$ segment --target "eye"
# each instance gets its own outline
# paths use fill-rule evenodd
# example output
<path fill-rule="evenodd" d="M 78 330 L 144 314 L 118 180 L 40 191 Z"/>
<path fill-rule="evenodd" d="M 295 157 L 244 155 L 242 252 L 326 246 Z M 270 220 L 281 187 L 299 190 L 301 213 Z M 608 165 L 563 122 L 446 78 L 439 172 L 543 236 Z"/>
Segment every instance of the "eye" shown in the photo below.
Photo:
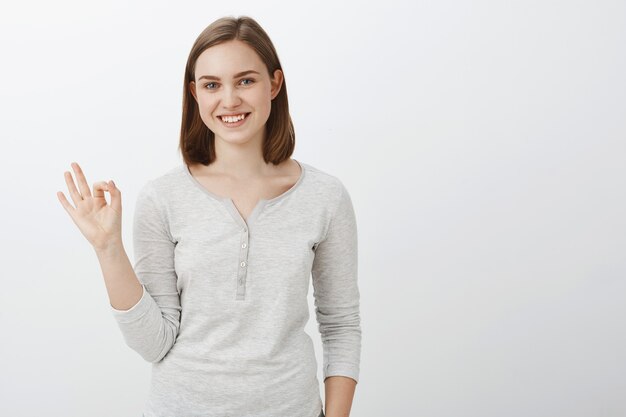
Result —
<path fill-rule="evenodd" d="M 245 81 L 249 81 L 251 82 L 243 85 L 249 85 L 255 82 L 255 80 L 253 79 L 242 79 L 241 82 Z M 206 88 L 211 85 L 214 84 L 218 84 L 215 82 L 211 82 L 204 84 L 204 88 Z M 207 89 L 216 89 L 210 87 Z"/>

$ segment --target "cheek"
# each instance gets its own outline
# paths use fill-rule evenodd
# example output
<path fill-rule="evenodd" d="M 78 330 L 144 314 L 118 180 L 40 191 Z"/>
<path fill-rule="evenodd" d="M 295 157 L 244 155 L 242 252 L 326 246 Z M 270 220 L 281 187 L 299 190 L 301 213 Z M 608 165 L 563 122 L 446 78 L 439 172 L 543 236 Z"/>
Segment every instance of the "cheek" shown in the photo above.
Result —
<path fill-rule="evenodd" d="M 214 110 L 214 104 L 211 100 L 207 100 L 207 99 L 200 96 L 198 102 L 198 106 L 201 118 L 205 123 L 209 122 L 209 123 L 213 121 L 212 115 Z"/>
<path fill-rule="evenodd" d="M 254 104 L 254 106 L 256 110 L 259 114 L 263 114 L 269 116 L 269 115 L 271 111 L 272 104 L 271 97 L 269 96 L 265 97 L 266 96 L 259 98 L 258 98 Z"/>
<path fill-rule="evenodd" d="M 210 112 L 208 112 L 204 106 L 200 105 L 199 108 L 199 110 L 200 116 L 204 123 L 207 124 L 211 123 L 211 116 Z"/>

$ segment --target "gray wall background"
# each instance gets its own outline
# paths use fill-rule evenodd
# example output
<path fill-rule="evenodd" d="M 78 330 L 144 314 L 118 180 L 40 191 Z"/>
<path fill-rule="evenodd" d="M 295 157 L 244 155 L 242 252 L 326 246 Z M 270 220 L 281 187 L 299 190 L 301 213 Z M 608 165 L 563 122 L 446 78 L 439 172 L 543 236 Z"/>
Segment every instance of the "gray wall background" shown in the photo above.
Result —
<path fill-rule="evenodd" d="M 57 190 L 69 197 L 62 174 L 74 160 L 83 166 L 89 182 L 114 179 L 123 194 L 125 244 L 132 260 L 131 223 L 136 195 L 143 183 L 182 161 L 177 152 L 184 64 L 195 37 L 212 21 L 221 16 L 246 14 L 256 18 L 272 37 L 283 65 L 298 142 L 294 157 L 340 177 L 351 192 L 359 227 L 359 261 L 363 339 L 361 372 L 351 416 L 440 417 L 609 417 L 626 416 L 626 219 L 626 53 L 626 3 L 619 1 L 457 1 L 317 2 L 289 4 L 275 1 L 204 2 L 126 1 L 92 2 L 41 0 L 3 5 L 0 14 L 0 46 L 2 51 L 0 112 L 2 204 L 0 320 L 0 415 L 139 416 L 147 394 L 151 366 L 126 346 L 110 313 L 107 295 L 96 255 L 57 200 Z M 321 345 L 313 313 L 307 328 L 321 364 Z"/>

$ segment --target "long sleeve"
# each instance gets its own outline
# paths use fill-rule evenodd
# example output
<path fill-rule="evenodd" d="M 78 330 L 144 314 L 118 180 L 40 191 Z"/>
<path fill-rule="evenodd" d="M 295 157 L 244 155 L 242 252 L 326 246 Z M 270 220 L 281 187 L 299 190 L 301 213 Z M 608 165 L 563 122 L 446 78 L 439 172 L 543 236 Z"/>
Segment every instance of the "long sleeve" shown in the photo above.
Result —
<path fill-rule="evenodd" d="M 358 244 L 356 219 L 351 199 L 345 186 L 340 182 L 340 194 L 339 201 L 330 220 L 326 235 L 317 245 L 312 270 L 315 310 L 323 347 L 323 380 L 330 376 L 345 376 L 353 378 L 358 384 L 360 364 L 361 342 L 360 309 L 360 295 L 358 285 Z"/>
<path fill-rule="evenodd" d="M 175 243 L 170 233 L 165 220 L 165 211 L 158 203 L 158 195 L 153 182 L 148 182 L 138 194 L 133 223 L 134 270 L 143 288 L 142 298 L 129 310 L 117 310 L 111 306 L 112 312 L 128 346 L 137 352 L 148 362 L 157 362 L 164 358 L 175 342 L 180 325 L 181 305 L 177 285 L 177 276 L 175 271 L 174 256 Z"/>

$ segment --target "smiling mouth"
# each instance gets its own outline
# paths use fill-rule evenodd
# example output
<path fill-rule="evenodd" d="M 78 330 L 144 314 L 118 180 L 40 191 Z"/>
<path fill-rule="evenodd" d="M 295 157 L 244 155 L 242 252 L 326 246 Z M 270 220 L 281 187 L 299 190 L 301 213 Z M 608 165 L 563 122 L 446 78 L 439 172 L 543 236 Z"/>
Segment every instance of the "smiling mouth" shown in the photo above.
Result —
<path fill-rule="evenodd" d="M 217 117 L 223 125 L 227 126 L 228 127 L 236 127 L 244 123 L 247 119 L 251 112 L 246 112 L 248 113 L 241 113 L 245 116 L 243 118 L 238 120 L 234 122 L 228 122 L 223 120 L 225 119 L 222 119 L 222 116 L 217 116 Z"/>
<path fill-rule="evenodd" d="M 240 120 L 244 120 L 250 113 L 251 112 L 247 112 L 245 113 L 241 113 L 235 116 L 238 116 L 242 114 L 244 115 L 244 118 Z M 228 116 L 221 115 L 216 117 L 218 117 L 218 118 L 222 120 L 222 117 L 228 117 Z M 229 117 L 233 117 L 234 116 L 229 116 Z"/>

